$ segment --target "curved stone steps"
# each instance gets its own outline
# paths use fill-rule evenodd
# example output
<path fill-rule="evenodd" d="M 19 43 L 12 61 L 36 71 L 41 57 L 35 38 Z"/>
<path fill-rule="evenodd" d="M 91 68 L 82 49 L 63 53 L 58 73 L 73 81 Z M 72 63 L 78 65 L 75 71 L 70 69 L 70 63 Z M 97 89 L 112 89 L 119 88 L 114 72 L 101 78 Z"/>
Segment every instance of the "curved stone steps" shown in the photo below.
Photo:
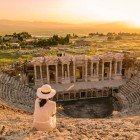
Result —
<path fill-rule="evenodd" d="M 20 109 L 23 109 L 30 112 L 33 112 L 34 104 L 34 100 L 36 99 L 36 95 L 34 90 L 33 89 L 29 87 L 24 85 L 14 77 L 10 77 L 9 75 L 2 73 L 0 73 L 0 99 Z M 118 106 L 119 110 L 123 109 L 122 110 L 132 107 L 131 108 L 137 105 L 138 104 L 140 104 L 140 73 L 138 73 L 138 74 L 128 81 L 125 85 L 121 86 L 118 93 L 113 94 L 113 96 L 117 99 L 116 103 L 114 103 L 115 108 L 117 109 Z"/>
<path fill-rule="evenodd" d="M 7 102 L 7 104 L 11 104 L 16 107 L 19 108 L 23 109 L 23 108 L 27 111 L 32 112 L 34 107 L 34 101 L 36 97 L 35 91 L 31 88 L 27 86 L 24 85 L 14 77 L 10 77 L 9 75 L 2 73 L 0 73 L 0 97 L 1 101 Z"/>
<path fill-rule="evenodd" d="M 140 71 L 138 74 L 129 80 L 126 84 L 121 86 L 119 90 L 119 93 L 112 95 L 118 99 L 118 103 L 119 101 L 122 107 L 122 111 L 123 110 L 134 107 L 135 106 L 140 104 Z"/>

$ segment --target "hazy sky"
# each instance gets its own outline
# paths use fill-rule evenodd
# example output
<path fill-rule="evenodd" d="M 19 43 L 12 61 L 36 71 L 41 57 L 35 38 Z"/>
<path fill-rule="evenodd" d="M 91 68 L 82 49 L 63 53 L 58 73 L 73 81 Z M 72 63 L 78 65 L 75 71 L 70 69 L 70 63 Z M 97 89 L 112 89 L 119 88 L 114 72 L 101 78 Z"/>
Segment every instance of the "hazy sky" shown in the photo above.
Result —
<path fill-rule="evenodd" d="M 124 21 L 132 23 L 140 26 L 140 0 L 0 0 L 0 19 L 24 20 L 33 21 L 53 21 L 57 22 L 78 23 L 85 22 L 102 21 L 108 22 L 117 21 Z"/>

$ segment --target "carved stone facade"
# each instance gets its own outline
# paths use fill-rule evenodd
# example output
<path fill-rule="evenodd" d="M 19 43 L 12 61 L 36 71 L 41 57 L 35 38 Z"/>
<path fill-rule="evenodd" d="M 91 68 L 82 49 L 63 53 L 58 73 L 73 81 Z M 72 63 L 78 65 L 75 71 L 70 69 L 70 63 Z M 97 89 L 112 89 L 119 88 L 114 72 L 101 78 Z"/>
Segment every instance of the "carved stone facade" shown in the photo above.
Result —
<path fill-rule="evenodd" d="M 33 66 L 33 71 L 34 73 L 30 79 L 32 79 L 32 83 L 33 83 L 37 86 L 39 86 L 46 83 L 51 84 L 56 84 L 61 83 L 61 84 L 81 82 L 90 82 L 102 80 L 111 80 L 122 79 L 122 68 L 123 54 L 121 53 L 111 54 L 113 53 L 106 53 L 108 54 L 94 56 L 78 55 L 73 56 L 73 55 L 58 56 L 40 57 L 32 58 L 34 59 L 30 62 Z M 31 83 L 29 79 L 28 81 L 27 83 Z"/>

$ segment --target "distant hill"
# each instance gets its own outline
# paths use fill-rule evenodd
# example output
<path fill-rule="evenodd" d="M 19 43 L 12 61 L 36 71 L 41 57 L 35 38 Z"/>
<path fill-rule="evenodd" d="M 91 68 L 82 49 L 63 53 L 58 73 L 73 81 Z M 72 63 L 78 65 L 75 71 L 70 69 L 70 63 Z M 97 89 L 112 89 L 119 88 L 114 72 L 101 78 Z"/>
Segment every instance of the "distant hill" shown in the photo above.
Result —
<path fill-rule="evenodd" d="M 39 22 L 33 21 L 35 22 L 23 21 L 18 21 L 4 20 L 0 20 L 0 33 L 1 35 L 6 34 L 10 34 L 14 32 L 17 32 L 26 31 L 32 34 L 39 35 L 48 35 L 57 34 L 62 35 L 70 33 L 74 33 L 79 35 L 82 34 L 82 35 L 87 34 L 91 32 L 101 32 L 105 33 L 110 32 L 139 32 L 140 34 L 140 29 L 136 28 L 132 28 L 132 26 L 129 26 L 125 23 L 121 22 L 103 23 L 96 23 L 98 22 L 93 23 L 75 24 L 62 23 L 54 22 Z"/>

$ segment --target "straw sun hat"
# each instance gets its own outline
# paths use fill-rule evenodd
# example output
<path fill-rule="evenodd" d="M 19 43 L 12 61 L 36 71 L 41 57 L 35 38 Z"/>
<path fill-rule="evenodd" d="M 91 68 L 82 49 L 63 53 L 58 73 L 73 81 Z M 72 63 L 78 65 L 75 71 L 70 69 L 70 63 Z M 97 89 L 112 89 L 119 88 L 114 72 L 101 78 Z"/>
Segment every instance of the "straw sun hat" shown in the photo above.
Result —
<path fill-rule="evenodd" d="M 37 89 L 37 96 L 42 99 L 48 99 L 53 97 L 56 93 L 57 92 L 53 89 L 52 89 L 50 85 L 46 84 L 41 87 Z"/>

